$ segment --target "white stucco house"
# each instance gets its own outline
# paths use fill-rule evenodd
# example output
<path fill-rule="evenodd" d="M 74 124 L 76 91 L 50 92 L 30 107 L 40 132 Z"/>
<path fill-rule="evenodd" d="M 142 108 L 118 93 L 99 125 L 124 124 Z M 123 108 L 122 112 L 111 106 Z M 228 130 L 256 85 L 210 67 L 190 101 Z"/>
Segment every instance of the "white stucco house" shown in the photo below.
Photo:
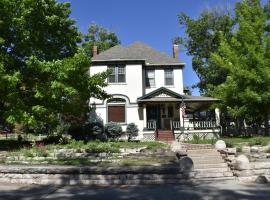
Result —
<path fill-rule="evenodd" d="M 111 69 L 113 73 L 107 78 L 108 86 L 104 89 L 113 97 L 106 100 L 90 99 L 90 105 L 92 109 L 91 117 L 101 119 L 104 124 L 113 121 L 121 124 L 124 131 L 127 124 L 133 122 L 139 127 L 139 134 L 138 138 L 145 140 L 164 140 L 183 139 L 193 133 L 201 134 L 201 136 L 211 133 L 217 133 L 220 131 L 219 126 L 219 113 L 218 109 L 215 110 L 216 116 L 211 119 L 202 118 L 201 116 L 195 115 L 197 111 L 207 108 L 218 100 L 213 98 L 187 95 L 184 93 L 183 76 L 183 71 L 185 64 L 179 61 L 179 53 L 177 44 L 173 46 L 173 58 L 160 52 L 141 42 L 136 42 L 126 47 L 118 45 L 98 54 L 96 48 L 94 48 L 94 54 L 90 68 L 90 75 Z"/>

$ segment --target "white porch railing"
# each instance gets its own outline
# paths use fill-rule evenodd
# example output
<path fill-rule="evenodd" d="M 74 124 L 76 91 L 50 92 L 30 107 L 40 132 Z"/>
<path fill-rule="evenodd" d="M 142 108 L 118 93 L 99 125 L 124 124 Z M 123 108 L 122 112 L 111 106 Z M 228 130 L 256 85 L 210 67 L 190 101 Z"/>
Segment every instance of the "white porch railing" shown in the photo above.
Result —
<path fill-rule="evenodd" d="M 180 129 L 181 128 L 181 124 L 180 121 L 172 121 L 172 125 L 173 129 Z"/>
<path fill-rule="evenodd" d="M 150 129 L 156 130 L 156 121 L 147 121 L 147 127 L 145 128 Z"/>
<path fill-rule="evenodd" d="M 208 129 L 217 127 L 216 122 L 214 121 L 208 121 L 200 120 L 192 121 L 187 119 L 185 120 L 184 121 L 184 128 L 191 129 Z M 180 129 L 182 127 L 180 121 L 172 121 L 172 125 L 173 129 Z"/>
<path fill-rule="evenodd" d="M 193 123 L 193 128 L 196 129 L 203 128 L 205 129 L 210 128 L 217 127 L 216 122 L 217 121 L 203 121 L 199 120 L 201 121 L 195 121 L 191 122 Z"/>

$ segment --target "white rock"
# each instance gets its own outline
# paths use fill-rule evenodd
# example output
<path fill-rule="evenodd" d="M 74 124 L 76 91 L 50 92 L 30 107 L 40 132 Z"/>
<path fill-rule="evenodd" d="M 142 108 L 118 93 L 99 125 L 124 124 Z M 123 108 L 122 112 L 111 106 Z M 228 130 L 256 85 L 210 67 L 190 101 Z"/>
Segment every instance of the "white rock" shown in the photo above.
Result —
<path fill-rule="evenodd" d="M 242 152 L 245 153 L 250 153 L 250 148 L 251 150 L 250 146 L 243 146 L 242 148 Z"/>
<path fill-rule="evenodd" d="M 226 149 L 226 145 L 224 141 L 222 140 L 218 140 L 215 144 L 215 148 L 218 150 L 222 150 Z"/>
<path fill-rule="evenodd" d="M 248 156 L 243 155 L 239 155 L 238 157 L 237 155 L 235 166 L 236 169 L 241 170 L 250 169 L 250 165 L 249 160 L 247 157 Z"/>
<path fill-rule="evenodd" d="M 259 151 L 259 147 L 257 146 L 252 146 L 250 150 L 250 152 L 257 153 Z"/>

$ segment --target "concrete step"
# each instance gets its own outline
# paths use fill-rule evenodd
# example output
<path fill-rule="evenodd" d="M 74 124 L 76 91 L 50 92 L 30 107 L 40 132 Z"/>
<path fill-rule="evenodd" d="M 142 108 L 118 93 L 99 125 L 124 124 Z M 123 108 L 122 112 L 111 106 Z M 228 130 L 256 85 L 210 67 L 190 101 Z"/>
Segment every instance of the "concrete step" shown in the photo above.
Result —
<path fill-rule="evenodd" d="M 190 158 L 195 159 L 210 159 L 223 158 L 219 155 L 208 155 L 194 156 L 188 155 Z"/>
<path fill-rule="evenodd" d="M 211 168 L 219 168 L 228 167 L 227 163 L 220 163 L 206 164 L 197 164 L 197 162 L 194 166 L 194 169 L 198 169 Z"/>
<path fill-rule="evenodd" d="M 196 155 L 211 154 L 221 154 L 215 150 L 211 149 L 201 149 L 199 150 L 188 150 L 187 153 L 191 155 Z"/>
<path fill-rule="evenodd" d="M 230 172 L 229 168 L 227 167 L 223 167 L 221 168 L 203 168 L 197 169 L 199 168 L 194 169 L 195 172 L 210 173 L 225 172 Z"/>
<path fill-rule="evenodd" d="M 194 165 L 201 164 L 215 164 L 224 163 L 224 161 L 222 160 L 193 160 Z"/>
<path fill-rule="evenodd" d="M 209 157 L 201 158 L 197 157 L 199 158 L 189 157 L 194 161 L 202 161 L 200 160 L 205 161 L 211 160 L 210 161 L 212 160 L 221 161 L 223 162 L 224 160 L 220 157 L 216 157 L 218 156 L 214 157 Z"/>
<path fill-rule="evenodd" d="M 229 171 L 230 172 L 200 172 L 194 171 L 196 172 L 191 172 L 191 174 L 190 174 L 192 178 L 214 178 L 229 177 L 233 177 L 233 173 Z"/>

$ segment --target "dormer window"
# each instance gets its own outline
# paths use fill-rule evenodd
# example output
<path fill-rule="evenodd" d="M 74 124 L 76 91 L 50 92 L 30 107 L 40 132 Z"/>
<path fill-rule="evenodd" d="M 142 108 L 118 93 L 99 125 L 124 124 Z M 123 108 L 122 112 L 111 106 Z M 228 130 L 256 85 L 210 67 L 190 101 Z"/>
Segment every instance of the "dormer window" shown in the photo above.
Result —
<path fill-rule="evenodd" d="M 149 70 L 146 70 L 145 79 L 146 88 L 147 87 L 154 87 L 155 85 L 155 70 L 151 70 L 153 69 Z"/>
<path fill-rule="evenodd" d="M 125 66 L 111 66 L 107 68 L 113 72 L 109 75 L 108 79 L 108 83 L 125 83 L 126 81 L 126 71 Z"/>
<path fill-rule="evenodd" d="M 173 86 L 174 84 L 174 73 L 173 69 L 166 69 L 164 70 L 165 84 L 167 86 Z"/>

